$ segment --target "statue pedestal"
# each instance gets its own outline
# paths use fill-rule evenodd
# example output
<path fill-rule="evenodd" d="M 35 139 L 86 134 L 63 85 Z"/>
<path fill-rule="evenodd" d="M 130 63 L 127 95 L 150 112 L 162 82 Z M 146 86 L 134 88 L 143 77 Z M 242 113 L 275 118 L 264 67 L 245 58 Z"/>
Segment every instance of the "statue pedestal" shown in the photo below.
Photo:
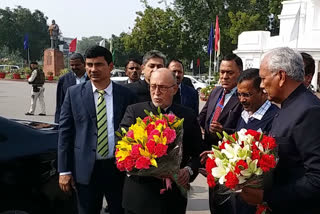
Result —
<path fill-rule="evenodd" d="M 53 74 L 53 76 L 59 76 L 60 74 L 60 70 L 63 69 L 64 69 L 64 61 L 63 54 L 61 51 L 54 49 L 46 49 L 44 52 L 43 70 L 46 76 L 51 76 L 47 73 L 52 72 Z"/>

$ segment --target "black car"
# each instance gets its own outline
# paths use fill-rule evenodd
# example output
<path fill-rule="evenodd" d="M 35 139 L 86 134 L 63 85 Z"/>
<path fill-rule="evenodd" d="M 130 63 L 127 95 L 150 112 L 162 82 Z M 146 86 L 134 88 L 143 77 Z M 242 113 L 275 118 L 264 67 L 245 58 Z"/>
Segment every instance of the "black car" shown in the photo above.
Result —
<path fill-rule="evenodd" d="M 58 176 L 56 168 L 58 131 L 56 124 L 51 124 L 40 122 L 21 120 L 10 120 L 0 116 L 0 213 L 31 213 L 29 214 L 46 213 L 52 214 L 59 213 L 76 213 L 74 197 L 64 193 L 59 189 L 58 180 Z"/>

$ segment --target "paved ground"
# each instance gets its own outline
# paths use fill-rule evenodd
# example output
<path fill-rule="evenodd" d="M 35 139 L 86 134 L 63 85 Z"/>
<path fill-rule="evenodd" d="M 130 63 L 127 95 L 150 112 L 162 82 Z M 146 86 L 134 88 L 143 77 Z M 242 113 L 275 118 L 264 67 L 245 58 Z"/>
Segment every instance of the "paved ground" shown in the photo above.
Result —
<path fill-rule="evenodd" d="M 30 106 L 30 100 L 31 86 L 27 82 L 23 81 L 18 81 L 4 80 L 0 79 L 0 116 L 9 118 L 24 119 L 39 121 L 49 122 L 53 122 L 54 118 L 56 93 L 56 83 L 47 83 L 44 85 L 45 89 L 45 99 L 47 116 L 25 116 L 24 114 L 29 110 Z M 187 211 L 187 214 L 209 214 L 208 201 L 208 194 L 206 180 L 203 176 L 199 175 L 195 181 L 192 185 L 192 190 L 190 193 Z M 39 114 L 39 106 L 38 104 L 35 114 Z M 201 110 L 204 103 L 200 102 L 200 108 Z"/>

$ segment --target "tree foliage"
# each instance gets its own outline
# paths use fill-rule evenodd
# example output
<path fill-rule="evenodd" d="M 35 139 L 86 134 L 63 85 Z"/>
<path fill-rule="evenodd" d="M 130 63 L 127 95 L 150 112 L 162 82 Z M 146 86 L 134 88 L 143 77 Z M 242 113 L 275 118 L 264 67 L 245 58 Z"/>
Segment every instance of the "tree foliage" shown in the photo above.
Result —
<path fill-rule="evenodd" d="M 148 6 L 144 12 L 137 12 L 138 16 L 135 21 L 135 25 L 131 33 L 125 35 L 122 39 L 126 51 L 135 50 L 142 55 L 146 52 L 150 50 L 156 49 L 166 54 L 169 59 L 174 58 L 190 58 L 190 52 L 191 50 L 188 46 L 190 45 L 190 41 L 188 33 L 188 27 L 183 19 L 177 15 L 175 11 L 169 8 L 164 10 L 159 8 L 153 8 Z"/>
<path fill-rule="evenodd" d="M 100 36 L 92 36 L 90 37 L 82 37 L 82 39 L 78 41 L 77 48 L 77 52 L 84 54 L 86 50 L 90 47 L 95 45 L 99 45 L 99 42 L 103 40 L 104 38 Z M 109 47 L 110 44 L 109 44 L 108 40 L 105 39 L 106 45 L 106 47 Z"/>
<path fill-rule="evenodd" d="M 35 10 L 33 13 L 28 9 L 19 6 L 13 9 L 8 8 L 4 9 L 0 9 L 0 24 L 1 28 L 0 35 L 0 48 L 7 47 L 10 52 L 18 52 L 25 59 L 27 59 L 27 51 L 24 50 L 23 41 L 24 43 L 24 35 L 28 33 L 29 37 L 30 59 L 33 60 L 40 60 L 43 54 L 44 49 L 49 47 L 50 42 L 48 30 L 47 19 L 41 11 Z"/>
<path fill-rule="evenodd" d="M 215 22 L 216 15 L 219 15 L 220 34 L 221 32 L 221 51 L 223 55 L 227 54 L 236 48 L 238 35 L 242 32 L 248 30 L 269 30 L 273 32 L 273 34 L 277 33 L 279 28 L 279 23 L 277 20 L 277 16 L 281 10 L 281 4 L 282 0 L 243 0 L 239 1 L 231 0 L 196 0 L 192 1 L 186 0 L 175 0 L 175 8 L 188 24 L 191 40 L 194 50 L 200 51 L 204 50 L 207 45 L 209 32 L 210 28 L 210 24 Z"/>

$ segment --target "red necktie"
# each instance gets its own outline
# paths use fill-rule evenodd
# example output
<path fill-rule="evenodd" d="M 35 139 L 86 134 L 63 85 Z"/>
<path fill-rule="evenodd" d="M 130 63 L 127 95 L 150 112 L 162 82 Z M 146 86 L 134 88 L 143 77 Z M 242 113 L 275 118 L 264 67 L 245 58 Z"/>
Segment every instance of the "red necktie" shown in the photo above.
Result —
<path fill-rule="evenodd" d="M 218 103 L 213 116 L 212 119 L 212 121 L 217 121 L 222 111 L 224 105 L 225 95 L 228 93 L 227 90 L 224 90 L 221 98 L 219 101 L 219 103 Z"/>

